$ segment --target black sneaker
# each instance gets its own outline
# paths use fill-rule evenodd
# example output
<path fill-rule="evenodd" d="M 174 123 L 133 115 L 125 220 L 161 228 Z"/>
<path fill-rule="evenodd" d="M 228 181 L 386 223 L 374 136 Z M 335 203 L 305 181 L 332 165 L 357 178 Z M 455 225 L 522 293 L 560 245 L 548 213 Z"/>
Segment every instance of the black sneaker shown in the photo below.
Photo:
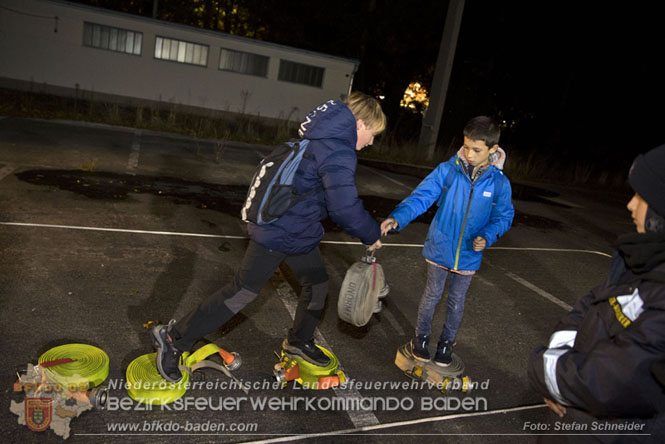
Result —
<path fill-rule="evenodd" d="M 445 367 L 449 366 L 452 361 L 452 354 L 453 344 L 449 341 L 440 341 L 437 346 L 437 350 L 433 361 L 437 366 Z"/>
<path fill-rule="evenodd" d="M 315 365 L 325 367 L 330 363 L 330 359 L 315 345 L 313 340 L 306 342 L 291 342 L 287 339 L 284 339 L 282 346 L 283 350 L 288 353 L 302 358 L 306 361 Z"/>
<path fill-rule="evenodd" d="M 157 349 L 156 358 L 156 366 L 161 376 L 166 380 L 173 383 L 179 382 L 182 377 L 180 368 L 182 351 L 176 348 L 169 334 L 176 320 L 171 320 L 168 325 L 158 325 L 152 329 L 152 336 L 153 346 Z"/>
<path fill-rule="evenodd" d="M 425 362 L 430 360 L 430 353 L 428 349 L 429 341 L 429 335 L 417 335 L 417 337 L 411 340 L 411 345 L 412 353 L 416 359 Z"/>

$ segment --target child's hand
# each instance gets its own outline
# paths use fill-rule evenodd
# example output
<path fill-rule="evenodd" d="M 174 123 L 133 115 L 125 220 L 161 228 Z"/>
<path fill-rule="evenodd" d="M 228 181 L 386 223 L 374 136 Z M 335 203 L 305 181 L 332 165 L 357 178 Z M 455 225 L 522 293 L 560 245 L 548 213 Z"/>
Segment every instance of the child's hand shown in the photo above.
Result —
<path fill-rule="evenodd" d="M 485 248 L 487 244 L 487 242 L 485 238 L 481 236 L 477 236 L 473 241 L 473 250 L 477 252 L 483 251 Z"/>
<path fill-rule="evenodd" d="M 382 246 L 380 239 L 375 242 L 375 243 L 368 247 L 369 252 L 373 252 L 381 248 Z"/>
<path fill-rule="evenodd" d="M 382 236 L 384 236 L 391 230 L 397 228 L 399 224 L 396 220 L 392 218 L 388 218 L 382 222 L 380 227 Z"/>

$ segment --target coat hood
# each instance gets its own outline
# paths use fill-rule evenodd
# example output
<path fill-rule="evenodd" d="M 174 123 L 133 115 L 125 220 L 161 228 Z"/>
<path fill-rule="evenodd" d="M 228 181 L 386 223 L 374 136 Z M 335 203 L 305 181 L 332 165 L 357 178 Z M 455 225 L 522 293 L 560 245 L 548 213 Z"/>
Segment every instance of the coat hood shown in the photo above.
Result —
<path fill-rule="evenodd" d="M 489 159 L 489 164 L 493 166 L 502 171 L 505 163 L 506 153 L 500 146 L 496 152 L 490 154 Z M 465 157 L 463 148 L 459 148 L 457 155 L 468 165 L 468 162 Z"/>
<path fill-rule="evenodd" d="M 307 115 L 301 124 L 298 132 L 300 137 L 312 140 L 323 139 L 334 139 L 342 141 L 345 146 L 350 146 L 355 149 L 357 141 L 356 119 L 350 109 L 342 102 L 333 100 L 329 100 L 316 108 Z"/>

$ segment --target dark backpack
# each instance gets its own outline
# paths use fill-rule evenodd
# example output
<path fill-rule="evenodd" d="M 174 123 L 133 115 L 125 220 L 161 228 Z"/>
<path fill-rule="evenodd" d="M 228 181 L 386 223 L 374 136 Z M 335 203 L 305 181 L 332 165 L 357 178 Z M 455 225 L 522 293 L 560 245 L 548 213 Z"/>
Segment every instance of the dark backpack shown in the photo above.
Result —
<path fill-rule="evenodd" d="M 308 196 L 315 192 L 319 186 L 299 196 L 293 184 L 295 174 L 303 158 L 308 156 L 305 153 L 309 140 L 303 139 L 298 141 L 291 141 L 277 147 L 268 155 L 261 160 L 252 179 L 244 205 L 241 211 L 242 220 L 246 222 L 261 225 L 272 223 L 282 216 L 291 208 Z"/>

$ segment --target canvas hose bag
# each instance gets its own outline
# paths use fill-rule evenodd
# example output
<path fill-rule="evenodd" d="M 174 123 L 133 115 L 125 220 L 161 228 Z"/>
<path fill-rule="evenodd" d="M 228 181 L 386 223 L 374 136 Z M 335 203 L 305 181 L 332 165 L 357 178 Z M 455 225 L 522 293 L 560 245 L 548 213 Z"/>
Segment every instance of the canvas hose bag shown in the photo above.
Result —
<path fill-rule="evenodd" d="M 382 306 L 380 299 L 388 294 L 390 288 L 385 282 L 385 277 L 381 265 L 377 263 L 373 251 L 352 265 L 347 271 L 341 287 L 338 302 L 338 316 L 343 320 L 358 327 L 366 325 L 374 313 L 378 313 Z"/>

